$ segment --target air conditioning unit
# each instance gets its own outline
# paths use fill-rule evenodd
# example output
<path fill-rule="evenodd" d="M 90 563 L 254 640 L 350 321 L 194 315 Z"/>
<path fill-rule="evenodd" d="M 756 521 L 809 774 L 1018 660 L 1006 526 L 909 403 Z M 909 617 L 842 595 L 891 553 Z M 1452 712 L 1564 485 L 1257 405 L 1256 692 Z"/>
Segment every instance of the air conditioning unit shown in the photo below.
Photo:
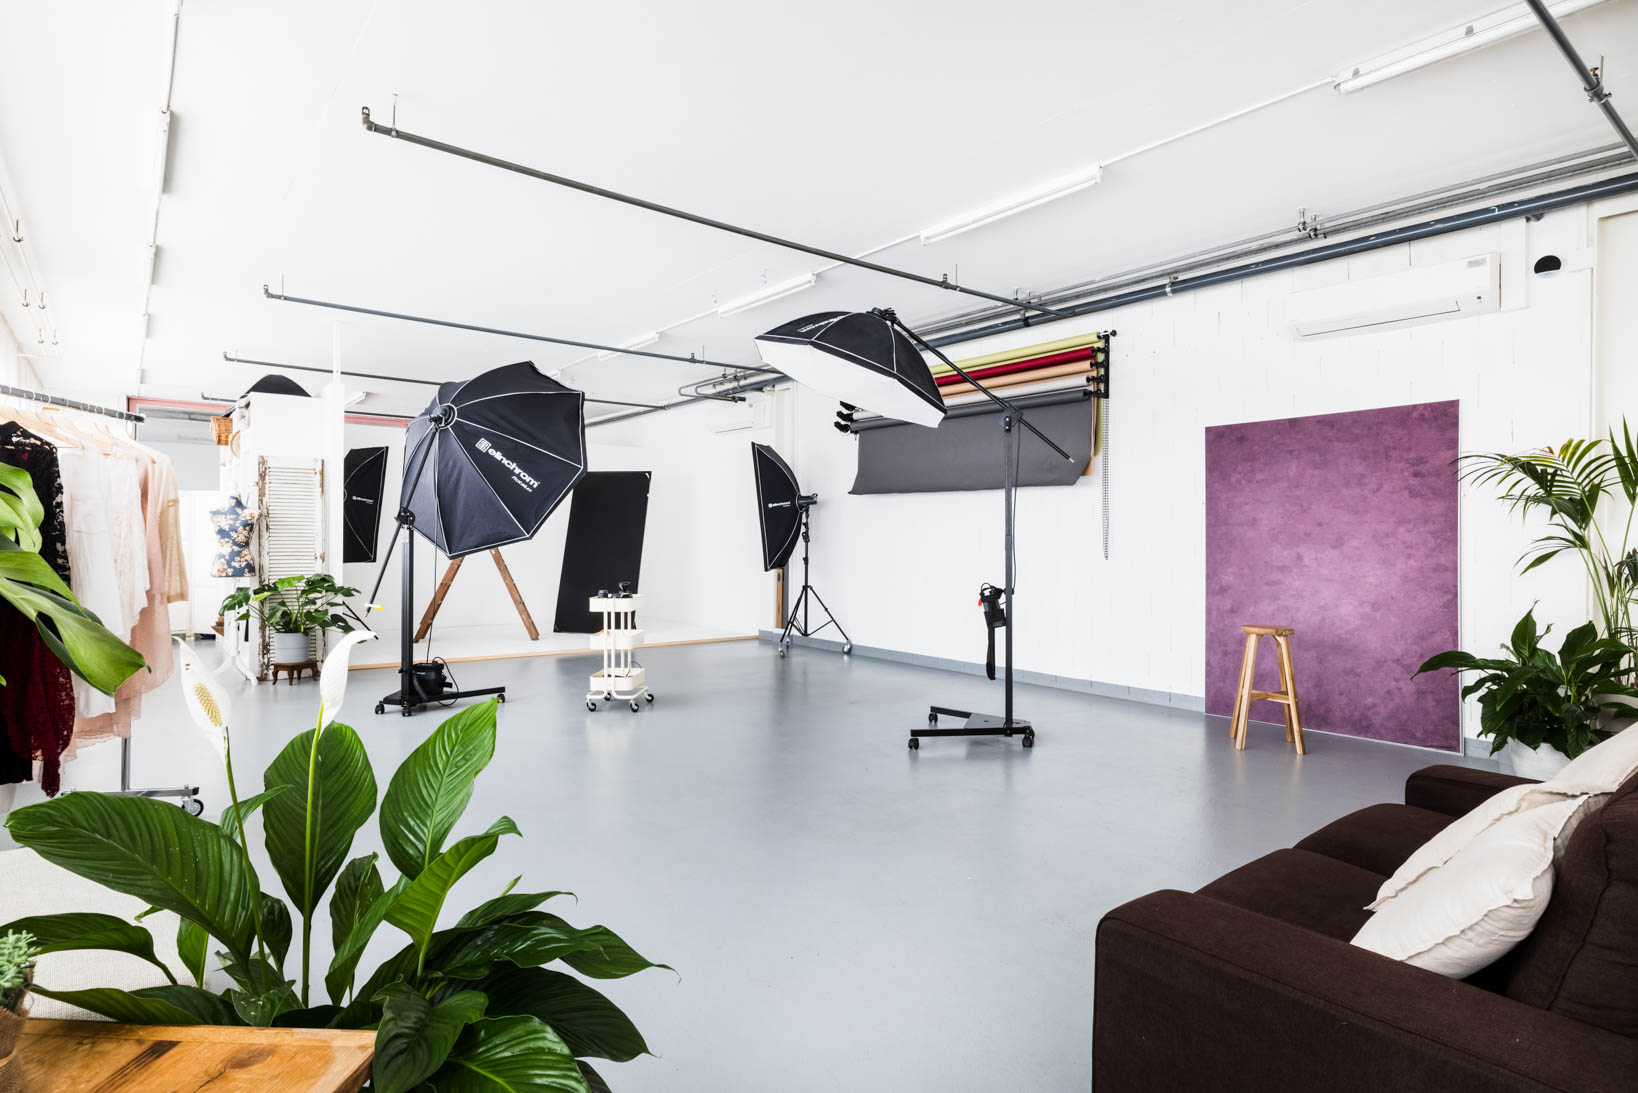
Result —
<path fill-rule="evenodd" d="M 1288 320 L 1301 337 L 1381 328 L 1499 310 L 1500 304 L 1500 254 L 1491 253 L 1291 294 L 1288 303 Z"/>

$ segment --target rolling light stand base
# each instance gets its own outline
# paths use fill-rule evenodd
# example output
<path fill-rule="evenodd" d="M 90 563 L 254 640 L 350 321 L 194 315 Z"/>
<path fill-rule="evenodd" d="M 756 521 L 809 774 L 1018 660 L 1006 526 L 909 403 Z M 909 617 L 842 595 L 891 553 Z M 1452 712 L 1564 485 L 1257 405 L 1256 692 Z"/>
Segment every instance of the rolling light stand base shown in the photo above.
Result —
<path fill-rule="evenodd" d="M 934 706 L 930 708 L 928 720 L 932 728 L 912 730 L 908 744 L 909 749 L 919 750 L 921 737 L 1021 736 L 1024 748 L 1033 747 L 1035 733 L 1029 721 L 1013 717 L 1010 722 L 1002 716 L 975 713 Z M 966 718 L 966 723 L 962 728 L 946 729 L 936 727 L 939 716 Z"/>
<path fill-rule="evenodd" d="M 504 687 L 446 691 L 434 696 L 426 697 L 417 692 L 407 697 L 403 691 L 396 691 L 382 698 L 374 708 L 377 715 L 385 713 L 387 706 L 398 705 L 402 716 L 411 716 L 416 710 L 425 708 L 434 703 L 452 702 L 460 699 L 496 695 L 503 704 L 506 699 Z"/>

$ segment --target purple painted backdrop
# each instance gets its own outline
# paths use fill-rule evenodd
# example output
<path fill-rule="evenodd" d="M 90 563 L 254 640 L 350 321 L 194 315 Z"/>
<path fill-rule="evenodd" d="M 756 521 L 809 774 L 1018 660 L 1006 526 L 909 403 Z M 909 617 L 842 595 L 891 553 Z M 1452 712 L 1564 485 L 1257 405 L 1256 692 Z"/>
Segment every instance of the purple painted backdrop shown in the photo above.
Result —
<path fill-rule="evenodd" d="M 1457 480 L 1458 402 L 1452 401 L 1207 428 L 1206 433 L 1207 517 L 1206 708 L 1210 713 L 1231 714 L 1243 647 L 1242 624 L 1293 625 L 1293 657 L 1305 727 L 1452 750 L 1460 748 L 1458 683 L 1450 672 L 1411 678 L 1423 659 L 1458 645 Z M 1273 642 L 1261 640 L 1256 689 L 1277 690 Z M 1252 719 L 1279 722 L 1282 711 L 1274 703 L 1253 703 Z"/>

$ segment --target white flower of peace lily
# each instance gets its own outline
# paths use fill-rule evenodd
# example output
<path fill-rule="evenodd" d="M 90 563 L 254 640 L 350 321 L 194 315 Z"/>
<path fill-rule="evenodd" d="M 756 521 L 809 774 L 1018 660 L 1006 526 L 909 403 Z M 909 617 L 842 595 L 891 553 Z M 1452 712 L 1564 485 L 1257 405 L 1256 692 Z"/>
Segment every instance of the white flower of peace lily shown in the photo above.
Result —
<path fill-rule="evenodd" d="M 320 673 L 320 707 L 318 727 L 320 732 L 333 721 L 339 712 L 345 695 L 351 650 L 355 646 L 365 641 L 376 640 L 378 635 L 368 630 L 355 630 L 346 634 L 327 655 Z"/>
<path fill-rule="evenodd" d="M 179 638 L 173 637 L 180 668 L 178 679 L 191 719 L 211 743 L 222 759 L 226 759 L 231 708 L 227 693 L 217 685 L 211 674 L 193 655 L 192 649 Z"/>

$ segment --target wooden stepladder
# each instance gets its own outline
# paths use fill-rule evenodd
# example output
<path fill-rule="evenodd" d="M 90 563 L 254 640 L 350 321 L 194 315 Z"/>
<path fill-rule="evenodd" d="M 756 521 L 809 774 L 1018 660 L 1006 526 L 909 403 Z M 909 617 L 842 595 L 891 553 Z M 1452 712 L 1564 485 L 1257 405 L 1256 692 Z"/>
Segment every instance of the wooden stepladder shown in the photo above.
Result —
<path fill-rule="evenodd" d="M 420 642 L 425 638 L 466 556 L 451 559 L 419 624 L 413 641 Z M 531 640 L 539 641 L 539 632 L 498 548 L 492 548 L 489 552 L 509 593 L 520 618 Z"/>
<path fill-rule="evenodd" d="M 1283 704 L 1286 740 L 1294 742 L 1299 755 L 1306 754 L 1291 651 L 1292 627 L 1244 625 L 1245 645 L 1230 732 L 1236 750 L 1245 749 L 1250 703 L 1254 701 L 1273 701 Z M 1280 690 L 1272 692 L 1253 690 L 1258 639 L 1265 636 L 1274 638 L 1279 669 Z"/>

